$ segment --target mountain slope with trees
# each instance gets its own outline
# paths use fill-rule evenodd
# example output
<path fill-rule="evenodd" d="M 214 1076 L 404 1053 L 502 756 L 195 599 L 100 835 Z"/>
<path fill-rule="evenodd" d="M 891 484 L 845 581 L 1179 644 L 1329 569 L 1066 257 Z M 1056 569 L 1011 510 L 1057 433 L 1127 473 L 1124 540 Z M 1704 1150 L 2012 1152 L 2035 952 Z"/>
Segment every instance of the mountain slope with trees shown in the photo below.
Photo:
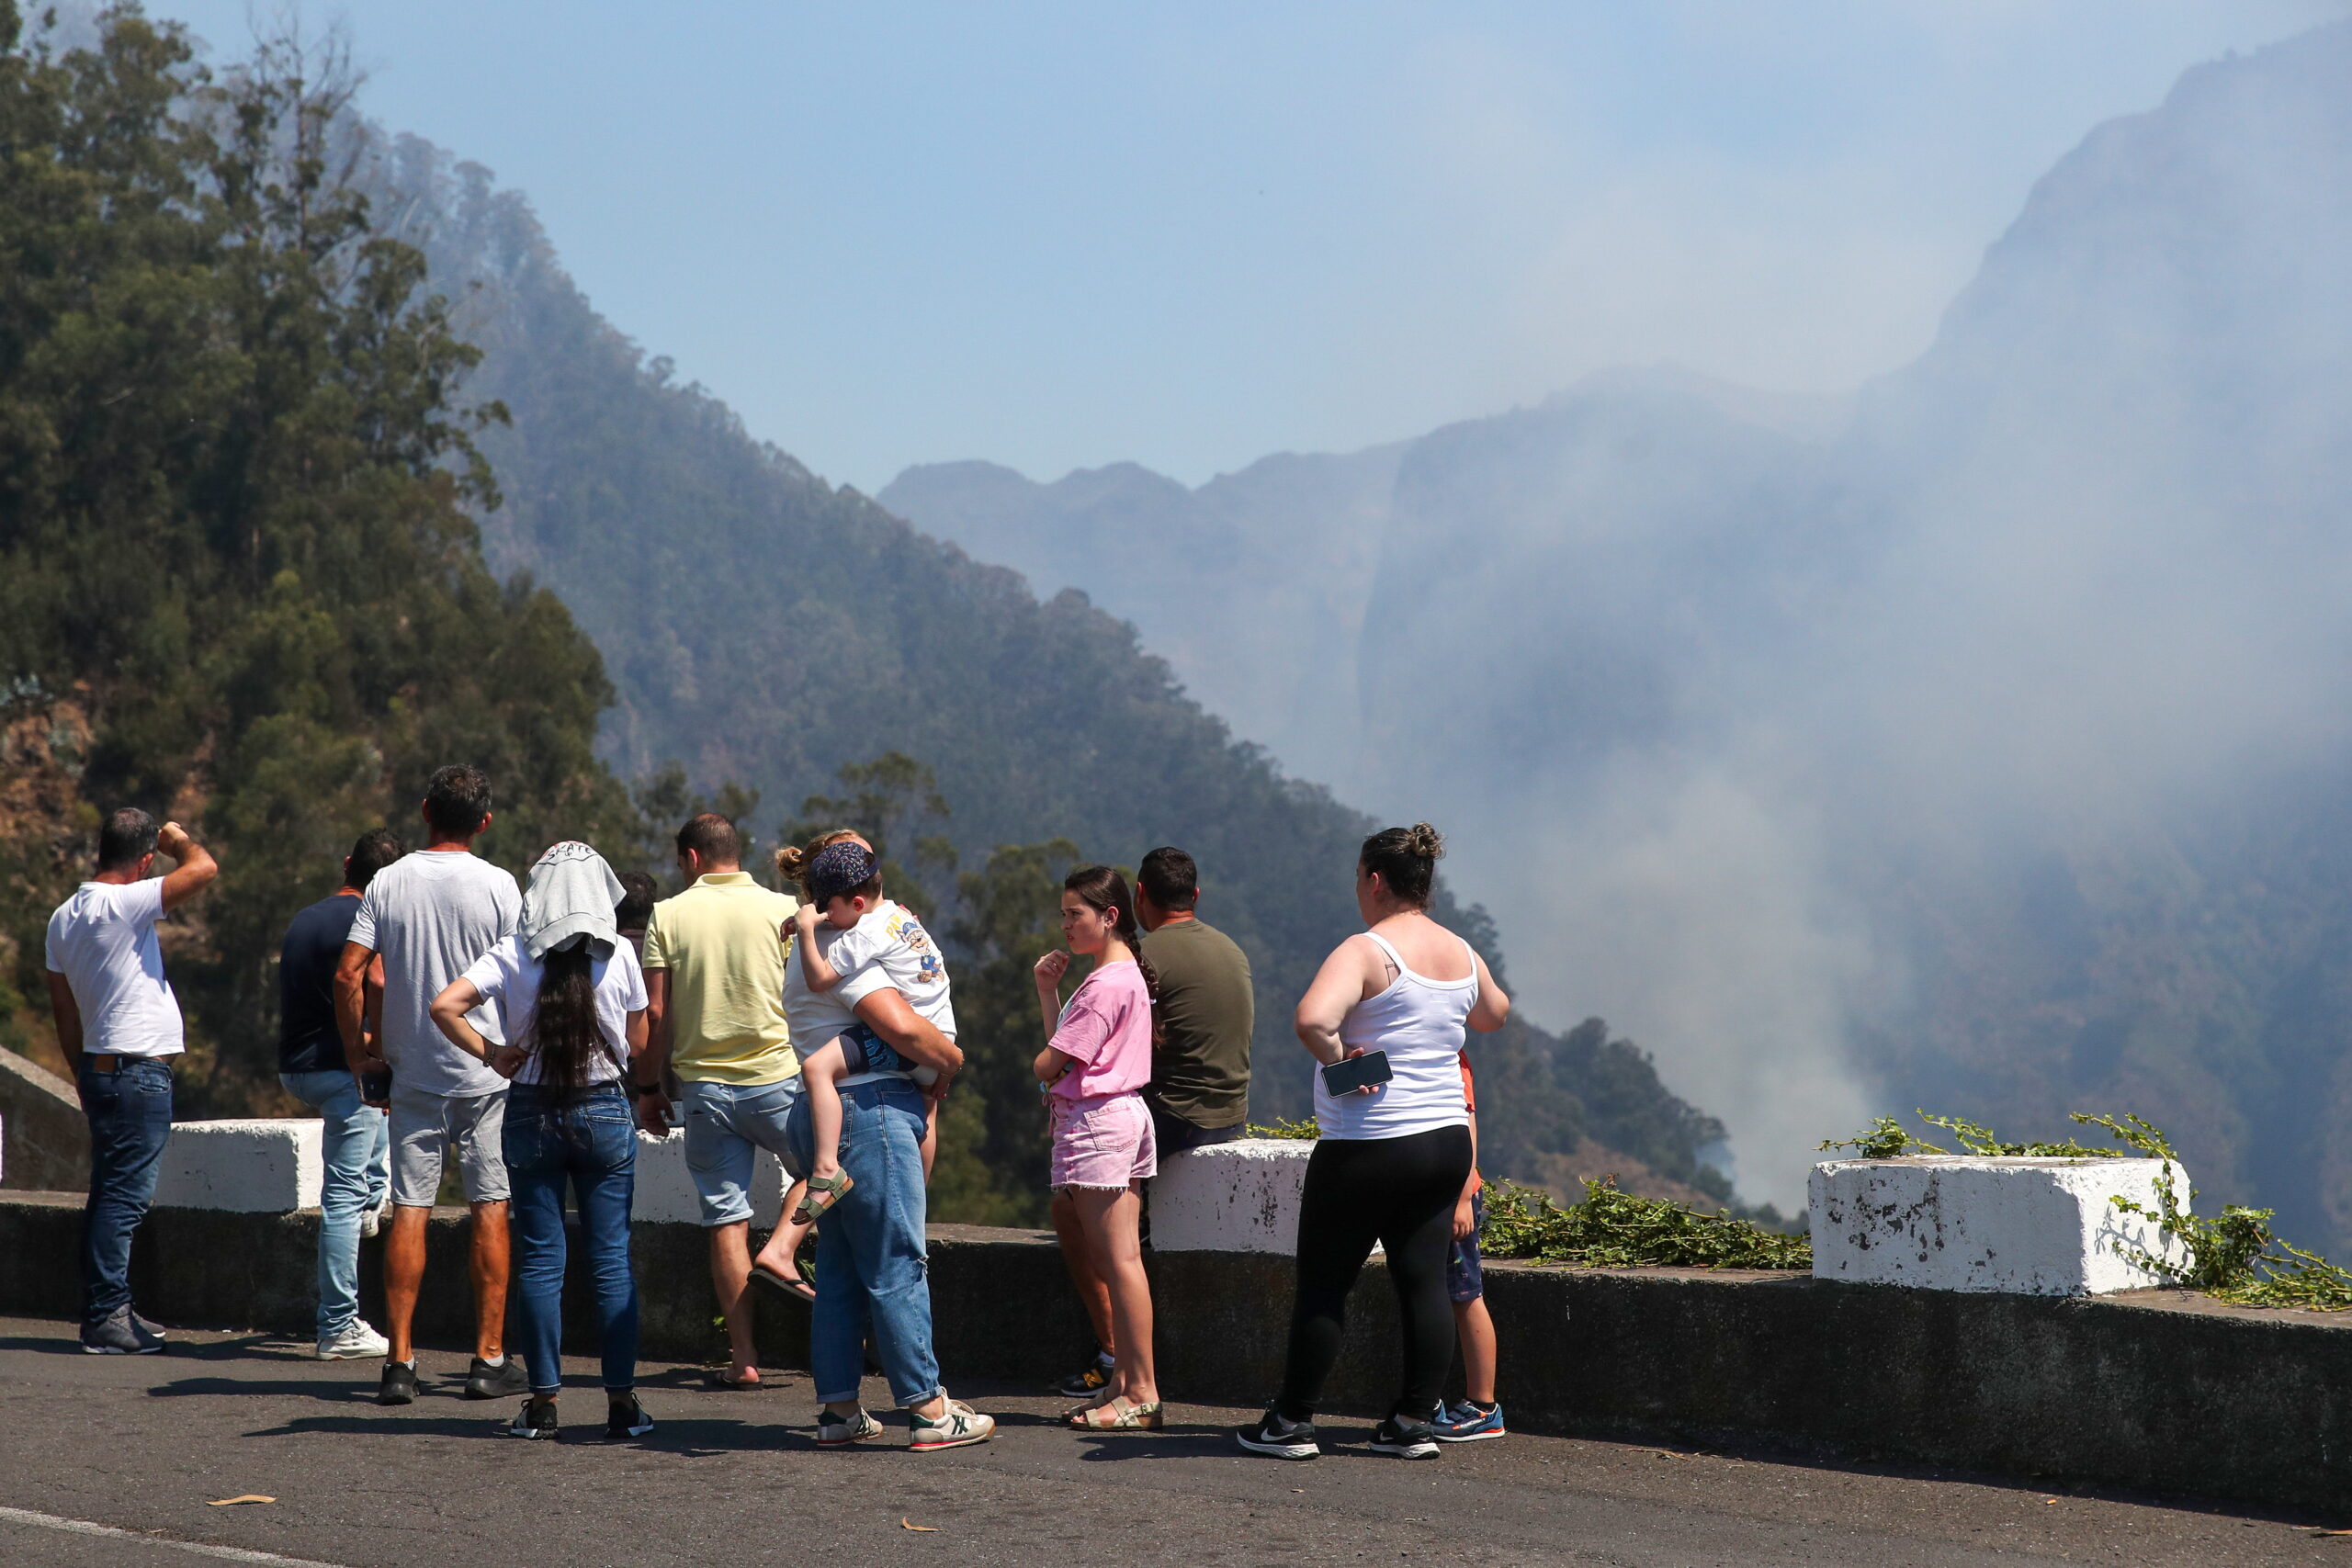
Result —
<path fill-rule="evenodd" d="M 597 716 L 611 695 L 596 651 L 552 594 L 484 565 L 469 512 L 495 495 L 456 389 L 479 358 L 427 289 L 422 254 L 371 230 L 363 206 L 332 178 L 324 151 L 342 104 L 272 58 L 213 82 L 175 33 L 125 13 L 103 20 L 94 50 L 56 55 L 0 0 L 0 1036 L 20 1046 L 46 1024 L 41 933 L 51 908 L 83 876 L 100 811 L 127 803 L 185 818 L 218 850 L 224 870 L 213 894 L 167 928 L 166 950 L 195 1043 L 182 1078 L 189 1110 L 243 1110 L 275 1096 L 273 958 L 287 917 L 330 888 L 338 858 L 367 826 L 411 826 L 424 774 L 450 755 L 480 760 L 498 780 L 500 821 L 486 847 L 513 862 L 563 830 L 625 840 L 635 824 L 624 791 L 593 752 Z"/>
<path fill-rule="evenodd" d="M 76 24 L 89 51 L 58 51 L 0 4 L 0 1036 L 39 1044 L 42 921 L 82 873 L 99 810 L 129 801 L 184 818 L 221 854 L 223 883 L 165 941 L 192 1029 L 187 1105 L 199 1114 L 272 1108 L 276 939 L 363 827 L 409 824 L 424 773 L 455 756 L 488 766 L 500 795 L 487 852 L 517 867 L 555 837 L 586 837 L 619 862 L 667 866 L 660 838 L 704 789 L 740 807 L 759 792 L 778 826 L 856 763 L 899 756 L 937 786 L 965 870 L 934 889 L 961 939 L 977 1015 L 1048 927 L 1051 856 L 1132 862 L 1155 841 L 1182 841 L 1209 867 L 1209 915 L 1251 950 L 1265 998 L 1259 1114 L 1303 1111 L 1308 1064 L 1287 1037 L 1286 1010 L 1323 951 L 1353 925 L 1349 871 L 1367 820 L 1280 771 L 1186 698 L 1128 628 L 1071 592 L 1040 603 L 1014 572 L 979 564 L 748 437 L 727 409 L 645 358 L 581 299 L 520 198 L 419 142 L 385 138 L 348 109 L 332 62 L 282 45 L 209 76 L 175 29 L 123 9 Z M 1570 1154 L 1687 1181 L 1714 1124 L 1665 1090 L 1638 1050 L 1602 1038 L 1569 1048 L 1521 1022 L 1489 1052 L 1503 1098 L 1489 1145 L 1498 1171 Z M 975 1217 L 1017 1217 L 1036 1206 L 1035 1106 L 1005 1068 L 959 1098 L 944 1195 Z M 1014 1006 L 969 1042 L 981 1060 L 1018 1063 L 1035 1031 Z M 875 781 L 916 777 L 894 761 L 807 810 L 857 816 Z M 1441 910 L 1500 963 L 1490 924 L 1448 902 Z"/>

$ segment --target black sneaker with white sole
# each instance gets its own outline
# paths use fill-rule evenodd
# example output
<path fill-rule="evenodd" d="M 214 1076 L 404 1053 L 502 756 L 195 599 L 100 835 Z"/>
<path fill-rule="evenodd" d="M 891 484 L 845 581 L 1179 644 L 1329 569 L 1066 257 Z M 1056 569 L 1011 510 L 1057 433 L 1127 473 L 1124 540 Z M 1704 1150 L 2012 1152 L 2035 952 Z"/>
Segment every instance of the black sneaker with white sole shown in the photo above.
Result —
<path fill-rule="evenodd" d="M 640 1437 L 653 1430 L 654 1425 L 637 1398 L 631 1394 L 608 1402 L 608 1419 L 605 1433 L 605 1441 L 622 1441 Z"/>
<path fill-rule="evenodd" d="M 417 1396 L 418 1382 L 414 1366 L 410 1362 L 389 1361 L 384 1365 L 377 1403 L 383 1406 L 402 1405 L 413 1403 Z"/>
<path fill-rule="evenodd" d="M 1113 1363 L 1106 1362 L 1098 1355 L 1086 1367 L 1054 1384 L 1054 1393 L 1065 1398 L 1081 1399 L 1091 1397 L 1107 1385 L 1114 1368 Z"/>
<path fill-rule="evenodd" d="M 1441 1451 L 1430 1422 L 1403 1418 L 1393 1415 L 1376 1429 L 1370 1445 L 1374 1451 L 1410 1460 L 1423 1460 L 1436 1458 Z"/>
<path fill-rule="evenodd" d="M 130 1317 L 134 1326 L 143 1334 L 152 1337 L 160 1345 L 168 1341 L 168 1332 L 164 1326 L 147 1318 L 133 1307 L 130 1311 Z"/>
<path fill-rule="evenodd" d="M 1288 1461 L 1306 1461 L 1320 1457 L 1317 1431 L 1311 1420 L 1291 1422 L 1270 1408 L 1258 1422 L 1237 1429 L 1234 1437 L 1244 1450 Z"/>
<path fill-rule="evenodd" d="M 556 1439 L 560 1437 L 557 1408 L 554 1403 L 527 1399 L 513 1419 L 503 1430 L 507 1437 L 527 1439 Z"/>
<path fill-rule="evenodd" d="M 84 1326 L 81 1337 L 82 1348 L 88 1354 L 153 1354 L 164 1349 L 164 1341 L 161 1337 L 141 1327 L 135 1314 L 127 1306 L 119 1310 L 99 1325 Z"/>
<path fill-rule="evenodd" d="M 496 1366 L 476 1356 L 472 1360 L 462 1389 L 462 1397 L 471 1400 L 489 1400 L 526 1392 L 529 1386 L 526 1371 L 516 1355 L 507 1354 Z"/>

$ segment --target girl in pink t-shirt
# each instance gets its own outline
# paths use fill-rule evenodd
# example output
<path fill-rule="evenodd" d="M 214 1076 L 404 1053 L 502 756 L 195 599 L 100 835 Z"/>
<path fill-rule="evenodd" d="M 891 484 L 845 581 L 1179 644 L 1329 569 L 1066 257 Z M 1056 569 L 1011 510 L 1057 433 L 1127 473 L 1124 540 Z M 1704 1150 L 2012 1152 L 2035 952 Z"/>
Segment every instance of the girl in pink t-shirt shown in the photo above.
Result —
<path fill-rule="evenodd" d="M 1139 1092 L 1151 1077 L 1157 977 L 1141 955 L 1128 884 L 1113 869 L 1091 865 L 1069 873 L 1061 896 L 1061 924 L 1069 950 L 1046 953 L 1035 970 L 1048 1043 L 1033 1066 L 1049 1103 L 1053 1134 L 1050 1184 L 1069 1193 L 1088 1247 L 1108 1288 L 1117 1360 L 1111 1378 L 1091 1400 L 1068 1413 L 1069 1425 L 1080 1429 L 1159 1429 L 1163 1422 L 1152 1357 L 1152 1305 L 1138 1240 L 1142 1182 L 1158 1172 L 1151 1116 Z M 1095 966 L 1065 1006 L 1059 987 L 1073 954 L 1094 955 Z"/>

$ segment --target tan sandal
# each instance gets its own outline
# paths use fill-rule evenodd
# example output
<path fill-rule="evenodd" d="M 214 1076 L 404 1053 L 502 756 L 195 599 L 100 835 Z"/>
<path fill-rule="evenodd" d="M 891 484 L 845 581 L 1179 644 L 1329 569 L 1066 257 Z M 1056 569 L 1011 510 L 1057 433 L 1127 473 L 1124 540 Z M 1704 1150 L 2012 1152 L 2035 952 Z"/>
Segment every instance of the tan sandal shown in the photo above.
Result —
<path fill-rule="evenodd" d="M 1099 1408 L 1110 1403 L 1116 1395 L 1114 1385 L 1107 1383 L 1083 1401 L 1067 1410 L 1064 1416 L 1066 1422 L 1074 1422 L 1075 1418 L 1086 1412 Z"/>
<path fill-rule="evenodd" d="M 791 1216 L 793 1223 L 805 1224 L 813 1223 L 851 1190 L 855 1184 L 845 1171 L 837 1171 L 832 1177 L 810 1177 L 807 1182 L 807 1190 L 802 1200 L 795 1208 Z"/>
<path fill-rule="evenodd" d="M 1072 1411 L 1067 1418 L 1068 1424 L 1076 1430 L 1159 1430 L 1162 1427 L 1162 1408 L 1160 1403 L 1136 1404 L 1120 1396 L 1101 1405 Z"/>

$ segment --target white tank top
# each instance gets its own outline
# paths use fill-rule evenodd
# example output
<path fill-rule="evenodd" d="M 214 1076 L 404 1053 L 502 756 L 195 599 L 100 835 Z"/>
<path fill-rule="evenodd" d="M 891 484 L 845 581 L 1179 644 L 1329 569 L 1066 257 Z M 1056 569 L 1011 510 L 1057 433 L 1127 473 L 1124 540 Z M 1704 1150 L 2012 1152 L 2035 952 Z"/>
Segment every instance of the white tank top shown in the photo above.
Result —
<path fill-rule="evenodd" d="M 1343 1046 L 1386 1052 L 1393 1079 L 1372 1095 L 1332 1094 L 1317 1067 L 1314 1086 L 1315 1116 L 1325 1139 L 1374 1140 L 1399 1137 L 1469 1122 L 1459 1065 L 1468 1017 L 1479 995 L 1475 953 L 1468 977 L 1453 981 L 1432 979 L 1412 971 L 1387 940 L 1367 932 L 1399 972 L 1386 988 L 1350 1009 L 1338 1031 Z"/>

